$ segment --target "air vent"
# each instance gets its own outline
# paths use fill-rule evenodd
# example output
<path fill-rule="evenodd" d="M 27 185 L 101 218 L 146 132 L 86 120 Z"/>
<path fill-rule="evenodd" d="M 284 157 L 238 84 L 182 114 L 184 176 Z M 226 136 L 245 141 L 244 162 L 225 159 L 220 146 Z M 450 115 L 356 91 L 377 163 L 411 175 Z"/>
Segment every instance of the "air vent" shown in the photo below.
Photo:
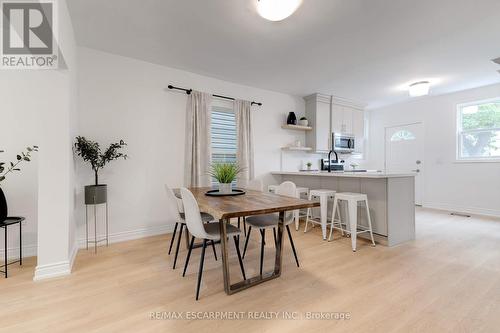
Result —
<path fill-rule="evenodd" d="M 500 65 L 500 57 L 498 58 L 492 60 L 492 61 L 499 65 Z"/>

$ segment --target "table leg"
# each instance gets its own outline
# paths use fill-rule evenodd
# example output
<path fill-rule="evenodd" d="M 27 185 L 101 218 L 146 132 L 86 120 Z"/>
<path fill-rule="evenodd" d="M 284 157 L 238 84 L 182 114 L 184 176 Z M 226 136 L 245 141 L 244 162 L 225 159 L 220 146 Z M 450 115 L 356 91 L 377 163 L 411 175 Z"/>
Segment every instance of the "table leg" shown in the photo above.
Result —
<path fill-rule="evenodd" d="M 227 256 L 226 241 L 224 241 L 223 252 L 223 265 L 225 288 L 227 294 L 233 294 L 267 281 L 280 277 L 282 268 L 283 247 L 284 223 L 285 212 L 279 212 L 279 219 L 276 246 L 276 253 L 274 271 L 266 272 L 231 285 L 229 279 L 229 273 L 227 261 Z M 222 245 L 222 239 L 225 239 L 225 237 L 220 240 Z M 222 233 L 222 224 L 221 226 L 221 235 Z"/>
<path fill-rule="evenodd" d="M 230 282 L 229 265 L 228 261 L 227 240 L 227 231 L 226 224 L 228 221 L 224 219 L 219 220 L 220 230 L 220 237 L 222 257 L 222 265 L 224 284 L 224 289 L 227 295 L 231 293 L 230 286 Z"/>

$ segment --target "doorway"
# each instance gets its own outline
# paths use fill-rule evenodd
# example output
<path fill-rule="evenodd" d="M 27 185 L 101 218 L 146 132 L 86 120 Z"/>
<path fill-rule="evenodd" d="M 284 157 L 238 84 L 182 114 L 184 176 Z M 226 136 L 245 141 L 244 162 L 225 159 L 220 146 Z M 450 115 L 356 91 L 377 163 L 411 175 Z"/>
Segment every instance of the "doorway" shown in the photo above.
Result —
<path fill-rule="evenodd" d="M 416 172 L 415 183 L 415 204 L 421 206 L 423 201 L 424 175 L 424 160 L 423 123 L 413 123 L 409 124 L 387 127 L 385 129 L 385 169 L 387 173 L 407 173 Z"/>

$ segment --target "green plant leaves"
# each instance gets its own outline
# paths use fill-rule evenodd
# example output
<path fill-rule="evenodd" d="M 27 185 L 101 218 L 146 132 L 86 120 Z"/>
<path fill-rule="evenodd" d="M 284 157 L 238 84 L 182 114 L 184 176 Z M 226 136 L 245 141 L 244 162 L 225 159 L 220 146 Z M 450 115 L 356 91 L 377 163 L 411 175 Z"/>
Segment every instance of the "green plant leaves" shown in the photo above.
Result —
<path fill-rule="evenodd" d="M 33 152 L 37 152 L 38 150 L 38 146 L 32 146 L 26 148 L 26 152 L 21 152 L 21 154 L 16 155 L 16 162 L 9 162 L 10 167 L 5 172 L 5 162 L 0 162 L 0 182 L 6 179 L 6 174 L 10 173 L 15 171 L 18 172 L 22 170 L 17 166 L 23 161 L 30 162 L 31 160 L 31 153 Z M 5 152 L 2 150 L 0 150 L 0 152 Z"/>
<path fill-rule="evenodd" d="M 231 183 L 235 180 L 238 175 L 244 170 L 235 163 L 213 163 L 210 167 L 208 174 L 214 178 L 220 183 L 226 184 Z"/>

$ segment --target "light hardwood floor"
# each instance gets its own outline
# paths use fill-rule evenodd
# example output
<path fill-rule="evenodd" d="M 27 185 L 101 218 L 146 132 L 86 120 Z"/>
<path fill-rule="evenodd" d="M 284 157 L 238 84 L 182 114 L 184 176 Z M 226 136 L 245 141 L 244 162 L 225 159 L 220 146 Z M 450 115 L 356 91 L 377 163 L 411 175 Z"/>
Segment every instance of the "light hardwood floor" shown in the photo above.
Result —
<path fill-rule="evenodd" d="M 97 256 L 90 251 L 79 250 L 72 276 L 48 281 L 32 282 L 35 258 L 28 258 L 24 267 L 12 266 L 10 279 L 0 279 L 0 332 L 211 332 L 360 332 L 500 332 L 500 221 L 490 219 L 453 217 L 443 212 L 417 210 L 417 241 L 391 248 L 380 246 L 373 248 L 361 240 L 357 253 L 350 252 L 350 239 L 337 237 L 330 243 L 322 241 L 320 227 L 306 234 L 301 231 L 293 233 L 302 267 L 297 268 L 287 239 L 284 251 L 284 271 L 280 278 L 231 296 L 226 296 L 223 290 L 220 262 L 215 262 L 212 251 L 208 249 L 200 301 L 193 300 L 200 249 L 194 251 L 187 277 L 181 278 L 182 269 L 171 270 L 173 256 L 166 255 L 170 234 L 111 245 L 107 248 L 100 248 Z M 195 320 L 150 320 L 151 312 L 171 312 L 176 311 L 251 311 L 296 312 L 303 317 L 308 312 L 350 312 L 350 320 L 233 320 L 217 321 Z M 254 235 L 245 263 L 248 277 L 258 271 L 258 237 Z M 271 269 L 274 252 L 272 235 L 268 235 L 266 268 Z M 231 247 L 231 272 L 233 277 L 240 278 L 234 247 Z M 183 246 L 180 260 L 182 268 L 186 251 Z"/>

